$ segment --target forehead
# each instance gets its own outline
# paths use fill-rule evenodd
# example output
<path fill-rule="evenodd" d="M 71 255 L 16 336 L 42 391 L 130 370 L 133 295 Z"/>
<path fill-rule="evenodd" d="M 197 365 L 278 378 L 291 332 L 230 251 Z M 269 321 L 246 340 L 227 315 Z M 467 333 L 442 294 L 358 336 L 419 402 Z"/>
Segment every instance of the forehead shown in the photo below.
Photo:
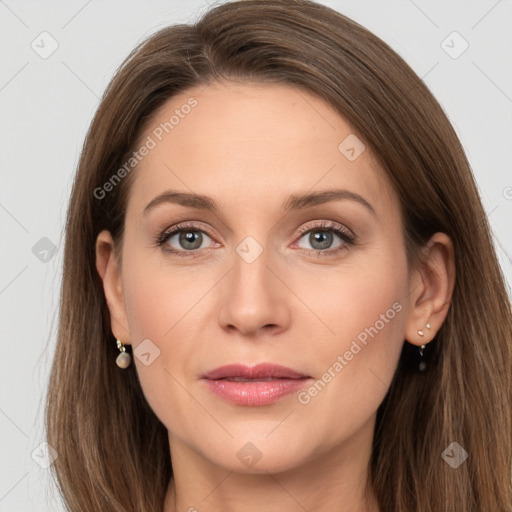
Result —
<path fill-rule="evenodd" d="M 168 100 L 146 124 L 138 145 L 151 147 L 137 166 L 131 187 L 128 205 L 141 211 L 146 203 L 167 188 L 219 198 L 219 203 L 262 205 L 261 201 L 279 201 L 279 206 L 291 194 L 310 190 L 343 187 L 370 199 L 376 208 L 388 207 L 397 201 L 384 173 L 371 152 L 357 136 L 346 120 L 327 103 L 309 92 L 286 85 L 251 83 L 215 82 L 207 86 L 194 87 Z"/>

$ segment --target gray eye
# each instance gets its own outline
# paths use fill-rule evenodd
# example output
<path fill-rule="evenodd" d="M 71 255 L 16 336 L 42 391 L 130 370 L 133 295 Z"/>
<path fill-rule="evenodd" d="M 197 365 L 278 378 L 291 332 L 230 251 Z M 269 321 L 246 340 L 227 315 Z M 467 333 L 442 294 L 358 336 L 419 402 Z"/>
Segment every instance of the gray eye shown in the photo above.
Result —
<path fill-rule="evenodd" d="M 173 235 L 169 238 L 167 243 L 172 246 L 171 242 L 174 238 L 178 237 L 178 245 L 177 249 L 192 250 L 190 251 L 200 249 L 204 241 L 204 237 L 211 238 L 200 230 L 183 229 Z"/>
<path fill-rule="evenodd" d="M 331 249 L 335 236 L 341 240 L 341 238 L 333 232 L 328 230 L 314 229 L 305 234 L 300 238 L 302 239 L 307 237 L 307 241 L 311 247 L 306 247 L 306 249 L 319 250 Z"/>

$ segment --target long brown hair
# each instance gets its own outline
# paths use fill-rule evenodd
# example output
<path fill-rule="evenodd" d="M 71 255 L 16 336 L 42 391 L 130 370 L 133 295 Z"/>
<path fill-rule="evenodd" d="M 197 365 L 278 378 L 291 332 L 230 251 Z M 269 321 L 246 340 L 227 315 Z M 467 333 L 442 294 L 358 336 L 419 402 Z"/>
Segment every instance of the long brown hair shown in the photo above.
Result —
<path fill-rule="evenodd" d="M 459 141 L 442 108 L 416 74 L 387 44 L 358 24 L 331 9 L 306 0 L 234 1 L 212 8 L 196 24 L 171 26 L 155 32 L 129 54 L 107 87 L 85 140 L 71 195 L 67 219 L 58 340 L 49 386 L 46 415 L 47 440 L 59 455 L 51 467 L 66 505 L 71 512 L 161 512 L 172 471 L 167 432 L 144 398 L 134 365 L 123 371 L 115 365 L 117 350 L 101 281 L 95 266 L 95 238 L 102 229 L 109 229 L 117 243 L 122 237 L 127 195 L 134 170 L 100 199 L 95 191 L 106 183 L 136 150 L 141 131 L 153 114 L 173 95 L 220 78 L 286 84 L 310 92 L 327 101 L 344 117 L 375 155 L 399 196 L 409 263 L 418 262 L 419 250 L 436 231 L 450 235 L 455 251 L 456 281 L 448 316 L 428 350 L 428 369 L 420 375 L 411 365 L 408 342 L 404 346 L 394 379 L 378 413 L 369 476 L 383 512 L 510 512 L 512 472 L 511 368 L 512 319 L 510 302 L 492 242 L 489 226 L 470 167 Z M 455 470 L 442 459 L 442 452 L 454 441 L 467 451 L 468 459 Z"/>

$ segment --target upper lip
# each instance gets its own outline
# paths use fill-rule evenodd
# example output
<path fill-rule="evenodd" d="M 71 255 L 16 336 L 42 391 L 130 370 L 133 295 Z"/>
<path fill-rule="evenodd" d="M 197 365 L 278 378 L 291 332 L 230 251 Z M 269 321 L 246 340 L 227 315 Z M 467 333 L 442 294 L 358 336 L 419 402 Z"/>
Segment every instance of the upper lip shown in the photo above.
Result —
<path fill-rule="evenodd" d="M 230 364 L 216 368 L 204 374 L 203 378 L 211 380 L 226 378 L 238 377 L 248 379 L 282 378 L 297 379 L 308 377 L 307 375 L 283 366 L 269 363 L 262 363 L 251 367 L 240 364 Z"/>

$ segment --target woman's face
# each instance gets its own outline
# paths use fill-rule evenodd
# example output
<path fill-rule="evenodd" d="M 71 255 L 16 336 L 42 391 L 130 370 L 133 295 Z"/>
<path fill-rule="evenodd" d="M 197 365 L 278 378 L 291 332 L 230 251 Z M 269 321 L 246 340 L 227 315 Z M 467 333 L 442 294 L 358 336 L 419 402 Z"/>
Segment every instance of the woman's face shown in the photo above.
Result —
<path fill-rule="evenodd" d="M 321 456 L 368 450 L 377 409 L 389 388 L 403 343 L 410 309 L 410 289 L 398 199 L 370 153 L 343 118 L 319 98 L 287 86 L 225 83 L 196 88 L 169 100 L 148 125 L 140 143 L 145 145 L 129 196 L 117 290 L 120 300 L 109 298 L 115 336 L 133 347 L 135 364 L 147 402 L 169 431 L 172 449 L 189 452 L 225 469 L 250 472 L 279 472 L 306 464 Z M 208 380 L 204 375 L 228 364 L 250 367 L 261 364 L 286 366 L 293 374 L 262 366 L 262 373 L 230 373 L 222 369 Z"/>

